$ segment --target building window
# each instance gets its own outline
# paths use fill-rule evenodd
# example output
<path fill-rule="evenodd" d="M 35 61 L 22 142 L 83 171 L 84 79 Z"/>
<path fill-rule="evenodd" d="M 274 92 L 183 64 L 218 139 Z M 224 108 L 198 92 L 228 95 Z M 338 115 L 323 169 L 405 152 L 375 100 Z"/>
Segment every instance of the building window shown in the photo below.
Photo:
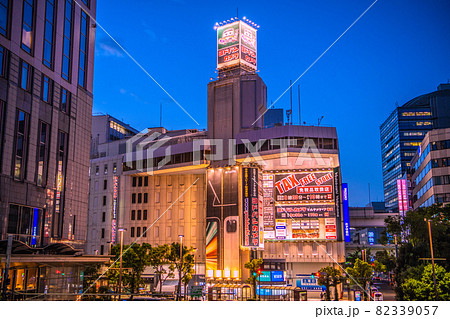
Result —
<path fill-rule="evenodd" d="M 136 193 L 132 193 L 132 203 L 135 204 L 136 202 Z"/>
<path fill-rule="evenodd" d="M 138 180 L 138 187 L 142 187 L 143 178 L 141 177 L 139 177 Z"/>
<path fill-rule="evenodd" d="M 102 228 L 101 233 L 101 238 L 105 238 L 105 230 L 106 229 Z"/>
<path fill-rule="evenodd" d="M 137 177 L 133 177 L 132 180 L 132 187 L 136 187 L 137 183 Z"/>
<path fill-rule="evenodd" d="M 6 104 L 4 101 L 0 100 L 0 140 L 2 140 L 3 136 L 3 130 L 4 116 L 6 108 L 5 106 Z M 3 146 L 1 142 L 0 145 L 0 166 L 1 168 L 1 163 L 3 152 Z"/>
<path fill-rule="evenodd" d="M 136 216 L 136 212 L 137 211 L 133 210 L 131 212 L 131 220 L 135 220 Z"/>
<path fill-rule="evenodd" d="M 106 212 L 102 212 L 102 222 L 105 222 L 106 220 Z"/>
<path fill-rule="evenodd" d="M 70 92 L 66 89 L 65 88 L 61 88 L 61 97 L 60 110 L 65 113 L 68 113 L 70 110 L 70 106 L 71 96 Z"/>
<path fill-rule="evenodd" d="M 171 237 L 171 226 L 167 226 L 167 232 L 166 236 L 167 238 Z"/>
<path fill-rule="evenodd" d="M 312 243 L 312 255 L 318 255 L 318 244 L 316 243 Z"/>
<path fill-rule="evenodd" d="M 143 210 L 143 220 L 147 220 L 147 216 L 148 214 L 147 210 Z"/>
<path fill-rule="evenodd" d="M 143 201 L 144 203 L 148 203 L 148 193 L 144 193 Z"/>
<path fill-rule="evenodd" d="M 96 175 L 99 175 L 99 166 L 97 166 L 96 165 L 95 170 Z"/>
<path fill-rule="evenodd" d="M 106 163 L 104 166 L 104 175 L 107 175 L 108 173 L 108 166 Z"/>
<path fill-rule="evenodd" d="M 6 73 L 7 65 L 6 60 L 7 62 L 7 50 L 1 46 L 0 47 L 0 77 L 6 77 Z M 1 2 L 1 0 L 0 0 L 0 4 Z"/>
<path fill-rule="evenodd" d="M 29 64 L 22 60 L 21 63 L 21 67 L 20 84 L 21 88 L 27 91 L 31 91 L 31 87 L 32 81 L 31 82 L 32 76 L 32 68 Z"/>
<path fill-rule="evenodd" d="M 16 117 L 15 145 L 14 168 L 14 178 L 19 180 L 23 180 L 26 161 L 26 156 L 28 137 L 28 126 L 29 118 L 28 114 L 20 110 L 17 110 Z"/>
<path fill-rule="evenodd" d="M 65 173 L 67 154 L 67 145 L 68 137 L 66 132 L 59 131 L 58 138 L 57 159 L 56 186 L 56 203 L 54 209 L 53 231 L 53 235 L 61 238 L 62 234 L 63 217 L 64 207 L 65 183 Z"/>
<path fill-rule="evenodd" d="M 115 163 L 113 163 L 113 173 L 116 173 L 117 171 L 117 164 Z"/>
<path fill-rule="evenodd" d="M 144 179 L 144 186 L 147 187 L 148 185 L 148 176 L 145 176 Z"/>
<path fill-rule="evenodd" d="M 140 237 L 141 233 L 141 228 L 139 227 L 137 227 L 136 232 L 136 237 Z"/>
<path fill-rule="evenodd" d="M 82 1 L 89 9 L 89 0 L 82 0 Z"/>
<path fill-rule="evenodd" d="M 303 255 L 303 243 L 298 243 L 298 255 L 301 256 Z"/>
<path fill-rule="evenodd" d="M 159 226 L 155 226 L 155 238 L 159 238 Z"/>
<path fill-rule="evenodd" d="M 56 10 L 55 9 L 54 0 L 47 0 L 46 3 L 45 21 L 44 32 L 44 37 L 43 60 L 43 64 L 49 68 L 53 70 L 54 42 L 54 36 L 55 14 Z"/>
<path fill-rule="evenodd" d="M 141 220 L 142 218 L 142 212 L 143 211 L 139 210 L 137 212 L 137 220 Z"/>
<path fill-rule="evenodd" d="M 107 202 L 106 196 L 103 196 L 103 206 L 106 206 L 106 202 Z"/>
<path fill-rule="evenodd" d="M 172 192 L 168 192 L 167 195 L 167 202 L 172 202 Z"/>
<path fill-rule="evenodd" d="M 170 220 L 172 219 L 172 210 L 170 209 L 168 210 L 167 211 L 167 219 Z"/>
<path fill-rule="evenodd" d="M 103 189 L 106 190 L 107 188 L 107 180 L 104 180 Z"/>
<path fill-rule="evenodd" d="M 142 193 L 138 193 L 138 198 L 137 202 L 140 203 L 142 203 Z"/>
<path fill-rule="evenodd" d="M 184 208 L 180 208 L 179 211 L 179 218 L 180 220 L 184 219 Z"/>
<path fill-rule="evenodd" d="M 135 227 L 131 227 L 130 232 L 130 237 L 133 237 L 131 238 L 135 237 Z"/>
<path fill-rule="evenodd" d="M 82 10 L 81 11 L 80 36 L 80 40 L 79 61 L 78 84 L 82 87 L 86 88 L 87 59 L 88 43 L 88 17 L 86 13 Z"/>
<path fill-rule="evenodd" d="M 45 186 L 46 184 L 48 164 L 48 151 L 49 147 L 48 146 L 50 133 L 48 124 L 41 121 L 39 121 L 39 133 L 38 138 L 39 138 L 38 142 L 39 148 L 38 146 L 37 163 L 37 185 L 41 186 Z"/>
<path fill-rule="evenodd" d="M 104 253 L 104 245 L 101 245 L 100 248 L 100 255 L 103 255 Z"/>
<path fill-rule="evenodd" d="M 142 235 L 143 237 L 147 237 L 147 227 L 142 227 Z"/>
<path fill-rule="evenodd" d="M 52 100 L 53 82 L 50 78 L 44 75 L 42 78 L 41 98 L 44 102 L 51 104 Z"/>
<path fill-rule="evenodd" d="M 65 14 L 64 21 L 63 44 L 62 68 L 62 77 L 66 80 L 70 82 L 71 71 L 72 43 L 72 31 L 73 11 L 73 7 L 72 0 L 65 0 Z"/>
<path fill-rule="evenodd" d="M 34 21 L 34 6 L 35 0 L 23 0 L 23 10 L 22 33 L 22 42 L 21 46 L 23 50 L 30 54 L 32 53 L 33 40 L 34 36 L 33 31 Z"/>
<path fill-rule="evenodd" d="M 9 21 L 9 17 L 8 13 L 9 9 L 9 0 L 0 0 L 0 34 L 4 36 L 7 36 L 8 32 Z"/>

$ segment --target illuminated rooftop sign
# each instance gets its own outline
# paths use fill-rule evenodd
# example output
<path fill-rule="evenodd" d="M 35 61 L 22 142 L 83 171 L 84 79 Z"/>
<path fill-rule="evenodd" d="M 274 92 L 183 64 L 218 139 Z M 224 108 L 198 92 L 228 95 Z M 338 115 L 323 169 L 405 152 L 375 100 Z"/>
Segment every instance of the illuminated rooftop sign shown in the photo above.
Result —
<path fill-rule="evenodd" d="M 257 40 L 256 29 L 243 21 L 238 20 L 230 23 L 218 26 L 216 24 L 217 34 L 217 67 L 219 70 L 234 67 L 245 66 L 256 71 L 257 67 Z"/>

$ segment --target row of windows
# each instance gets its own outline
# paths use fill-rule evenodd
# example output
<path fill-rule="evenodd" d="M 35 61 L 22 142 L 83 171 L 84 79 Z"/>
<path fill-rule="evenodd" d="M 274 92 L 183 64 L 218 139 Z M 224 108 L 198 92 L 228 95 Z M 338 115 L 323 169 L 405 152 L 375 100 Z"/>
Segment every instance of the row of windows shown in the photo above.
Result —
<path fill-rule="evenodd" d="M 424 168 L 416 178 L 415 181 L 415 185 L 419 185 L 419 184 L 429 171 L 431 170 L 432 166 L 431 162 L 428 162 L 426 166 Z"/>
<path fill-rule="evenodd" d="M 147 187 L 148 185 L 148 176 L 142 177 L 135 177 L 135 175 L 132 179 L 132 187 L 143 187 L 141 186 Z"/>
<path fill-rule="evenodd" d="M 445 167 L 449 167 L 450 165 L 450 158 L 442 158 L 438 159 L 433 159 L 431 160 L 432 168 Z"/>
<path fill-rule="evenodd" d="M 441 176 L 437 176 L 433 177 L 433 181 L 434 185 L 445 185 L 450 184 L 450 175 L 445 175 Z"/>
<path fill-rule="evenodd" d="M 131 227 L 130 232 L 130 237 L 134 238 L 135 237 L 141 237 L 141 227 Z M 142 237 L 147 237 L 147 227 L 142 227 Z M 158 234 L 159 235 L 155 237 L 157 237 L 160 235 Z M 136 228 L 136 233 L 135 231 Z M 168 236 L 170 236 L 169 234 Z M 159 231 L 159 228 L 158 229 Z"/>
<path fill-rule="evenodd" d="M 431 112 L 427 111 L 423 111 L 419 112 L 403 112 L 400 114 L 404 117 L 422 116 L 431 116 Z"/>
<path fill-rule="evenodd" d="M 132 193 L 132 198 L 131 200 L 132 204 L 139 203 L 148 203 L 148 193 Z"/>
<path fill-rule="evenodd" d="M 434 195 L 433 195 L 429 197 L 424 203 L 419 206 L 421 207 L 427 207 L 433 205 L 435 202 Z"/>
<path fill-rule="evenodd" d="M 435 197 L 435 202 L 438 203 L 449 203 L 450 201 L 450 193 L 445 193 L 443 194 L 438 194 L 434 195 Z"/>
<path fill-rule="evenodd" d="M 142 210 L 144 211 L 138 210 L 132 210 L 131 213 L 131 220 L 147 220 L 148 214 L 147 210 Z M 137 211 L 137 215 L 136 213 Z"/>
<path fill-rule="evenodd" d="M 61 76 L 67 81 L 71 82 L 72 51 L 73 44 L 74 12 L 74 0 L 64 0 L 64 18 L 62 63 Z M 44 28 L 43 41 L 43 54 L 42 63 L 51 70 L 54 70 L 55 41 L 56 27 L 56 0 L 45 0 L 45 7 Z M 23 0 L 21 48 L 30 55 L 33 55 L 34 51 L 36 24 L 36 9 L 37 0 Z M 89 16 L 81 9 L 80 20 L 80 37 L 78 84 L 86 89 L 87 60 L 88 44 Z M 0 34 L 6 37 L 9 37 L 9 30 L 12 2 L 11 0 L 0 0 Z M 87 0 L 82 1 L 89 7 Z"/>
<path fill-rule="evenodd" d="M 418 160 L 414 165 L 414 171 L 416 171 L 420 166 L 430 152 L 430 145 L 428 145 L 423 151 L 420 155 L 419 159 Z"/>
<path fill-rule="evenodd" d="M 103 171 L 105 176 L 106 175 L 108 174 L 108 164 L 104 164 Z M 95 175 L 97 175 L 98 177 L 100 170 L 100 166 L 96 165 L 95 168 Z M 113 173 L 116 173 L 117 171 L 117 163 L 113 163 Z"/>
<path fill-rule="evenodd" d="M 19 80 L 19 87 L 28 92 L 32 93 L 33 86 L 34 68 L 28 63 L 20 59 Z M 40 96 L 41 100 L 49 104 L 53 104 L 54 88 L 54 82 L 47 76 L 43 73 L 41 80 L 41 89 Z M 59 107 L 62 112 L 66 113 L 70 111 L 71 98 L 71 94 L 68 90 L 61 86 L 60 93 L 60 100 Z M 4 48 L 0 46 L 0 77 L 7 77 L 8 57 L 8 51 Z"/>
<path fill-rule="evenodd" d="M 450 149 L 450 140 L 444 140 L 442 141 L 432 142 L 431 145 L 432 143 L 431 149 L 433 150 L 437 150 Z"/>

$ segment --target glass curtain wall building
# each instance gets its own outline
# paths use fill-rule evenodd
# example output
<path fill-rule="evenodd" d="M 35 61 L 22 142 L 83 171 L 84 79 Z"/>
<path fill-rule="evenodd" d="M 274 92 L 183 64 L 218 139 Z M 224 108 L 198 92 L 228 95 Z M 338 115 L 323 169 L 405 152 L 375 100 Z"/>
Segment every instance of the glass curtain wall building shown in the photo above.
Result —
<path fill-rule="evenodd" d="M 450 127 L 450 84 L 441 84 L 436 91 L 428 94 L 422 95 L 411 100 L 400 107 L 396 107 L 386 120 L 380 127 L 380 135 L 382 162 L 383 181 L 386 210 L 397 214 L 398 208 L 397 179 L 406 178 L 410 165 L 411 160 L 420 146 L 425 134 L 432 129 Z"/>

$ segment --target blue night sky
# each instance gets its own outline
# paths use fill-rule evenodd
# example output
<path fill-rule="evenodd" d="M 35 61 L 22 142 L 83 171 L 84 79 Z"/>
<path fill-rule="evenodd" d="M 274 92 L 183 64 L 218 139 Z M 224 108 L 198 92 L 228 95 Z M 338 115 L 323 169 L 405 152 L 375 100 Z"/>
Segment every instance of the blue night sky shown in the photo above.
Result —
<path fill-rule="evenodd" d="M 239 8 L 239 18 L 245 16 L 261 26 L 258 32 L 258 69 L 268 88 L 268 101 L 276 100 L 289 84 L 289 79 L 296 80 L 306 69 L 373 1 L 369 0 L 269 1 L 197 1 L 179 0 L 153 1 L 135 0 L 129 1 L 97 0 L 97 20 L 201 125 L 195 123 L 127 56 L 114 43 L 100 28 L 96 29 L 96 48 L 94 84 L 94 113 L 108 113 L 141 130 L 147 127 L 159 126 L 159 107 L 163 103 L 163 126 L 169 129 L 193 128 L 207 129 L 207 82 L 216 75 L 216 33 L 213 28 L 216 21 L 222 21 L 236 16 L 236 8 Z M 414 1 L 379 0 L 299 81 L 301 88 L 302 122 L 316 124 L 319 117 L 324 116 L 322 124 L 337 127 L 339 140 L 343 181 L 349 184 L 350 205 L 365 205 L 368 201 L 368 183 L 371 184 L 371 200 L 383 200 L 382 174 L 379 135 L 379 126 L 393 109 L 396 101 L 401 105 L 417 95 L 434 91 L 439 83 L 446 83 L 450 77 L 450 2 L 446 0 Z M 274 107 L 288 108 L 290 103 L 289 94 L 285 94 Z M 294 123 L 298 123 L 297 84 L 294 88 Z"/>

